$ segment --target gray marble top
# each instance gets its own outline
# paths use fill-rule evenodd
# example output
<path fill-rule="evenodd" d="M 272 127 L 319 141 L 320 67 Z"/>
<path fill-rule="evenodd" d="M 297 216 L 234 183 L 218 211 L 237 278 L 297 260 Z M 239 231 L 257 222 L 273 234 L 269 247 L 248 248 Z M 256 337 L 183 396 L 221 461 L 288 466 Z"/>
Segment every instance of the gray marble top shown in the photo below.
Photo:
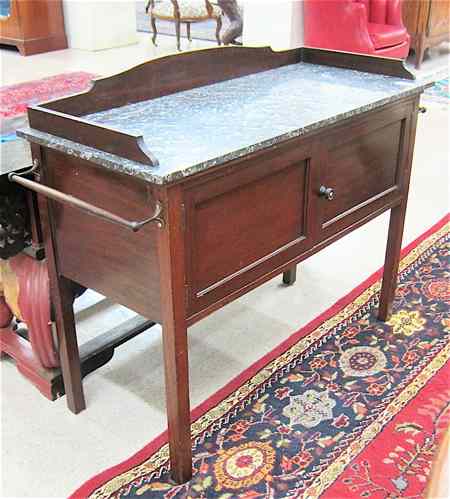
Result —
<path fill-rule="evenodd" d="M 134 162 L 30 129 L 22 131 L 20 135 L 29 139 L 92 161 L 111 169 L 142 178 L 150 182 L 164 184 L 275 144 L 375 108 L 423 90 L 427 84 L 423 82 L 305 63 L 299 63 L 288 66 L 121 107 L 84 116 L 84 120 L 143 135 L 147 147 L 161 163 L 156 167 Z"/>

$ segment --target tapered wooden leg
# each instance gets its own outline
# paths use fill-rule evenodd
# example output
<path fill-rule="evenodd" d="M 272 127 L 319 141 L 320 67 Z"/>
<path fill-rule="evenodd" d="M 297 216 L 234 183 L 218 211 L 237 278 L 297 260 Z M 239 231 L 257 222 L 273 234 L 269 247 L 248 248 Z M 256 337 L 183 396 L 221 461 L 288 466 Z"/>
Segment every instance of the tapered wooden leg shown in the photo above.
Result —
<path fill-rule="evenodd" d="M 60 363 L 67 399 L 67 404 L 70 410 L 76 414 L 82 411 L 86 406 L 83 392 L 80 361 L 76 335 L 73 307 L 74 294 L 72 282 L 61 275 L 59 271 L 56 256 L 56 250 L 53 209 L 52 203 L 42 196 L 38 196 L 38 202 L 42 225 L 49 278 L 50 284 L 51 298 L 55 315 L 57 330 Z M 33 159 L 42 163 L 40 147 L 33 145 L 32 149 Z M 43 168 L 42 175 L 45 184 L 47 173 Z"/>
<path fill-rule="evenodd" d="M 402 242 L 407 203 L 416 132 L 419 103 L 419 98 L 417 98 L 413 107 L 413 112 L 408 120 L 409 124 L 406 129 L 410 139 L 405 141 L 402 153 L 404 163 L 400 166 L 405 170 L 401 173 L 402 180 L 399 186 L 400 190 L 403 194 L 403 198 L 399 205 L 391 209 L 390 217 L 388 238 L 386 250 L 383 278 L 378 315 L 379 320 L 384 321 L 388 321 L 392 312 L 392 308 L 397 284 Z"/>
<path fill-rule="evenodd" d="M 181 21 L 178 19 L 175 20 L 176 35 L 177 43 L 177 47 L 178 51 L 181 51 Z"/>
<path fill-rule="evenodd" d="M 185 289 L 185 263 L 184 238 L 182 214 L 182 197 L 181 190 L 178 186 L 165 193 L 166 199 L 161 200 L 165 207 L 165 227 L 159 229 L 158 246 L 160 266 L 161 297 L 166 398 L 171 470 L 172 478 L 178 483 L 184 483 L 192 477 L 192 458 L 190 424 L 189 382 Z"/>
<path fill-rule="evenodd" d="M 68 406 L 71 411 L 76 414 L 85 409 L 86 405 L 82 386 L 81 367 L 75 327 L 75 322 L 73 310 L 73 299 L 72 282 L 63 277 L 59 276 L 56 283 L 55 291 L 52 296 L 56 319 L 59 349 L 60 362 Z"/>
<path fill-rule="evenodd" d="M 404 202 L 391 210 L 388 238 L 383 275 L 383 279 L 378 313 L 379 320 L 386 321 L 390 319 L 397 283 L 399 266 L 406 210 L 406 204 Z"/>
<path fill-rule="evenodd" d="M 283 273 L 283 283 L 286 285 L 292 285 L 296 282 L 297 274 L 297 266 L 295 266 Z"/>
<path fill-rule="evenodd" d="M 157 45 L 156 41 L 158 32 L 157 33 L 156 18 L 153 16 L 151 16 L 151 24 L 153 32 L 152 41 L 153 45 L 156 46 L 158 46 Z"/>
<path fill-rule="evenodd" d="M 55 316 L 58 341 L 58 350 L 61 369 L 67 401 L 67 406 L 73 413 L 77 414 L 86 408 L 85 400 L 82 385 L 81 369 L 79 353 L 76 335 L 75 322 L 73 307 L 74 296 L 73 291 L 73 283 L 64 277 L 59 275 L 57 270 L 54 249 L 51 234 L 46 234 L 45 243 L 51 293 L 51 297 Z M 41 205 L 48 206 L 49 203 L 44 200 Z"/>
<path fill-rule="evenodd" d="M 217 18 L 216 25 L 216 39 L 219 46 L 222 44 L 221 37 L 221 32 L 223 23 L 222 19 L 222 15 Z"/>
<path fill-rule="evenodd" d="M 171 470 L 172 478 L 178 483 L 184 483 L 192 477 L 192 458 L 190 424 L 189 387 L 188 378 L 188 356 L 187 333 L 186 325 L 167 321 L 163 328 L 164 361 L 169 441 Z"/>
<path fill-rule="evenodd" d="M 425 49 L 425 36 L 424 34 L 419 37 L 419 39 L 416 44 L 415 53 L 415 59 L 416 57 L 415 66 L 416 69 L 420 69 L 424 57 Z"/>
<path fill-rule="evenodd" d="M 191 34 L 191 23 L 189 22 L 186 23 L 187 37 L 190 42 L 192 41 Z"/>

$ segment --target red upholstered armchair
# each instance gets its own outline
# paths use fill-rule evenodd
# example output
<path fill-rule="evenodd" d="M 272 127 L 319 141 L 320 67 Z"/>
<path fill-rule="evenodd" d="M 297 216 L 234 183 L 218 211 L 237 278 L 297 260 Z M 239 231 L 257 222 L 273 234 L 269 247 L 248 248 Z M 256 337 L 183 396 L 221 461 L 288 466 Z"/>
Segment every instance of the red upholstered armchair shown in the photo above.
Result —
<path fill-rule="evenodd" d="M 406 58 L 409 50 L 410 38 L 402 20 L 402 0 L 304 0 L 304 38 L 306 46 L 352 52 L 356 52 L 395 58 Z"/>

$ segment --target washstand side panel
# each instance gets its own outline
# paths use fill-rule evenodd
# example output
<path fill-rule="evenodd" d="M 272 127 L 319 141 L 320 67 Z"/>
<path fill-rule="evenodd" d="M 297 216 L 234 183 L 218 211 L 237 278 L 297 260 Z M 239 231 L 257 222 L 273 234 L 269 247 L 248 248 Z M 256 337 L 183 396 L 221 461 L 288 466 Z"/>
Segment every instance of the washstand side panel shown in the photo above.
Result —
<path fill-rule="evenodd" d="M 161 321 L 160 302 L 160 282 L 157 249 L 157 231 L 161 229 L 154 223 L 144 226 L 138 233 L 60 203 L 52 202 L 56 232 L 56 245 L 59 271 L 62 275 L 98 292 L 156 322 Z M 44 149 L 43 166 L 46 170 L 49 187 L 70 195 L 129 220 L 140 221 L 151 217 L 155 209 L 158 194 L 148 183 L 96 167 L 85 161 L 48 149 Z"/>

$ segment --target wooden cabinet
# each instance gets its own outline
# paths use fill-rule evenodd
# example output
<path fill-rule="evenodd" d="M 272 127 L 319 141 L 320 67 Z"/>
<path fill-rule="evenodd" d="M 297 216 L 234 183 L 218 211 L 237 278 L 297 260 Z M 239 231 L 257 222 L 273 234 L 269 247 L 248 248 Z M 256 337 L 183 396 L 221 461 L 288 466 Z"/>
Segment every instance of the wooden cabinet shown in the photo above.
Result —
<path fill-rule="evenodd" d="M 4 44 L 16 46 L 22 55 L 31 55 L 44 52 L 63 49 L 67 48 L 67 41 L 64 28 L 64 21 L 61 0 L 11 0 L 9 15 L 5 17 L 0 17 L 0 44 Z"/>
<path fill-rule="evenodd" d="M 405 188 L 405 177 L 410 161 L 412 117 L 416 116 L 417 100 L 414 96 L 400 103 L 395 103 L 350 119 L 317 132 L 310 137 L 297 137 L 269 149 L 260 151 L 179 183 L 182 200 L 179 209 L 182 219 L 186 276 L 183 284 L 187 317 L 192 322 L 271 276 L 307 257 L 381 212 L 399 203 Z M 105 295 L 143 315 L 161 321 L 160 271 L 157 248 L 157 227 L 150 224 L 137 233 L 61 204 L 55 214 L 55 222 L 58 228 L 55 240 L 64 258 L 57 264 L 65 276 Z M 154 210 L 159 190 L 135 178 L 112 173 L 95 167 L 89 162 L 48 150 L 43 158 L 48 168 L 48 179 L 53 188 L 87 202 L 94 200 L 99 209 L 115 208 L 115 212 L 128 219 L 146 219 Z M 334 193 L 330 200 L 319 191 L 324 186 Z M 122 285 L 115 285 L 119 275 Z M 83 238 L 78 235 L 83 226 Z"/>
<path fill-rule="evenodd" d="M 255 154 L 251 159 L 235 161 L 219 173 L 206 176 L 190 188 L 188 182 L 185 193 L 185 226 L 191 228 L 186 233 L 186 288 L 189 316 L 200 313 L 272 271 L 310 252 L 314 252 L 324 244 L 361 224 L 364 220 L 398 202 L 404 187 L 402 181 L 409 158 L 411 119 L 415 112 L 415 101 L 392 105 L 381 111 L 373 111 L 318 133 L 311 139 L 294 139 L 270 151 Z"/>
<path fill-rule="evenodd" d="M 450 13 L 450 0 L 404 0 L 403 5 L 403 19 L 411 38 L 411 48 L 415 51 L 416 57 L 416 68 L 420 68 L 423 58 L 425 49 L 437 45 L 446 40 L 450 40 L 450 25 L 449 21 Z"/>

